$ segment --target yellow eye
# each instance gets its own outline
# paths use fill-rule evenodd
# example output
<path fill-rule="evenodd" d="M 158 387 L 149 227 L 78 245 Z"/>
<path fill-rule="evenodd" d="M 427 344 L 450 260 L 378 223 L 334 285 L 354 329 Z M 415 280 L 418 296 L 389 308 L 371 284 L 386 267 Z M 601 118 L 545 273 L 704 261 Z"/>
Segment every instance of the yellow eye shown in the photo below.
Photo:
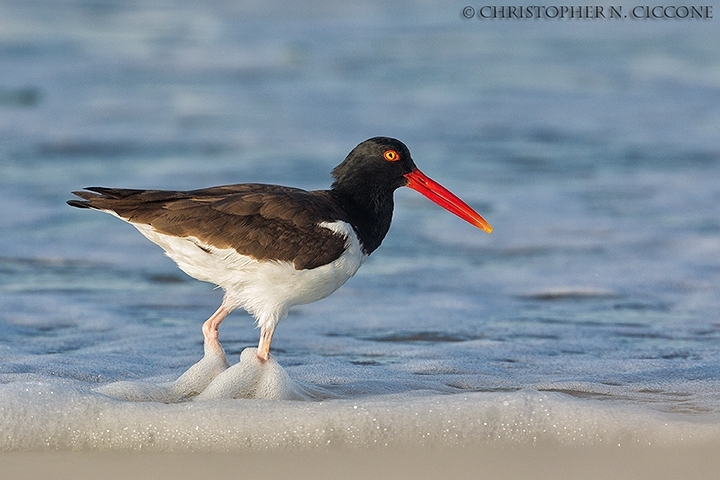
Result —
<path fill-rule="evenodd" d="M 396 161 L 400 159 L 400 155 L 394 150 L 387 150 L 384 152 L 384 156 L 385 160 L 392 162 Z"/>

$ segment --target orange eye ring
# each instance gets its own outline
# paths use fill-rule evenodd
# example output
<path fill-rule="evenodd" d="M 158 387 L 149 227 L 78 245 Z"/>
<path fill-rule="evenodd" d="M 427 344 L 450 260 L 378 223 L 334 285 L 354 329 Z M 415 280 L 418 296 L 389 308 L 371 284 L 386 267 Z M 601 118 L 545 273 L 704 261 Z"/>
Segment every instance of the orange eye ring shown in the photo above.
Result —
<path fill-rule="evenodd" d="M 391 149 L 389 150 L 384 151 L 384 156 L 385 160 L 392 162 L 394 162 L 400 159 L 400 156 L 397 151 Z"/>

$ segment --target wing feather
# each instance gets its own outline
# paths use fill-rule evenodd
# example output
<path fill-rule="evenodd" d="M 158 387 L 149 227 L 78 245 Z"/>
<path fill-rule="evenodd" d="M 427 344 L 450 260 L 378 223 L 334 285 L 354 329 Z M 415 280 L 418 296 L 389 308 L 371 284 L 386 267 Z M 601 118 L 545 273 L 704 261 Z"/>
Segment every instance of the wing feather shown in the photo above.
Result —
<path fill-rule="evenodd" d="M 238 253 L 251 256 L 259 260 L 281 260 L 293 262 L 296 269 L 311 269 L 328 263 L 339 257 L 345 249 L 348 238 L 318 225 L 322 222 L 335 221 L 349 221 L 344 213 L 331 201 L 328 191 L 307 191 L 286 187 L 256 184 L 240 184 L 188 191 L 141 190 L 94 187 L 73 193 L 85 201 L 71 200 L 69 204 L 76 207 L 112 211 L 128 222 L 149 225 L 161 233 L 183 237 L 194 237 L 204 243 L 220 248 L 234 248 Z"/>

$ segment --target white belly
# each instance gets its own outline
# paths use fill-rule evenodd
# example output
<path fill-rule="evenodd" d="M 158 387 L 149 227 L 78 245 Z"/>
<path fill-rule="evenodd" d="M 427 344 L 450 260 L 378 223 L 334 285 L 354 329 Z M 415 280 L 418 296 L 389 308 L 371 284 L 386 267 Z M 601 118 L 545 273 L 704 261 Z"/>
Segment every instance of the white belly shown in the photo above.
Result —
<path fill-rule="evenodd" d="M 176 237 L 157 232 L 149 225 L 132 223 L 144 236 L 164 249 L 167 255 L 187 274 L 196 279 L 216 284 L 225 290 L 225 304 L 232 308 L 242 307 L 256 318 L 260 327 L 268 323 L 275 323 L 285 316 L 291 306 L 314 302 L 331 294 L 353 276 L 367 257 L 363 252 L 354 230 L 347 222 L 336 221 L 319 224 L 346 238 L 346 249 L 340 257 L 331 263 L 312 269 L 296 270 L 291 262 L 283 261 L 257 260 L 249 256 L 242 255 L 232 248 L 220 249 L 204 243 L 193 237 Z"/>

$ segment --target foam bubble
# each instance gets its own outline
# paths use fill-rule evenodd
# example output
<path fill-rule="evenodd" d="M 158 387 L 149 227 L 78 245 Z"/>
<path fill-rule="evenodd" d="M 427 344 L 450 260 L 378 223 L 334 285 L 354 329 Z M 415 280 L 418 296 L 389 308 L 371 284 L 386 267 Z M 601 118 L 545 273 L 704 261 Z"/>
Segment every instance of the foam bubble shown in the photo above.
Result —
<path fill-rule="evenodd" d="M 316 387 L 292 380 L 272 355 L 265 363 L 257 357 L 257 348 L 247 348 L 241 352 L 239 363 L 228 367 L 224 353 L 206 349 L 204 357 L 185 372 L 177 380 L 170 382 L 160 382 L 142 381 L 138 382 L 122 381 L 113 383 L 97 388 L 96 392 L 121 400 L 139 402 L 177 403 L 189 400 L 235 399 L 304 400 L 329 397 L 328 393 Z"/>
<path fill-rule="evenodd" d="M 108 396 L 128 401 L 174 403 L 184 401 L 201 393 L 214 379 L 228 368 L 224 353 L 206 347 L 204 357 L 193 365 L 176 380 L 171 382 L 154 383 L 147 381 L 136 382 L 122 381 L 113 383 L 97 388 L 96 391 Z"/>
<path fill-rule="evenodd" d="M 319 391 L 313 392 L 309 386 L 304 386 L 292 380 L 272 355 L 264 362 L 257 357 L 257 348 L 247 348 L 241 351 L 240 362 L 230 367 L 215 378 L 202 393 L 198 395 L 197 400 L 204 400 L 224 398 L 249 398 L 283 400 L 302 400 L 316 397 Z"/>

